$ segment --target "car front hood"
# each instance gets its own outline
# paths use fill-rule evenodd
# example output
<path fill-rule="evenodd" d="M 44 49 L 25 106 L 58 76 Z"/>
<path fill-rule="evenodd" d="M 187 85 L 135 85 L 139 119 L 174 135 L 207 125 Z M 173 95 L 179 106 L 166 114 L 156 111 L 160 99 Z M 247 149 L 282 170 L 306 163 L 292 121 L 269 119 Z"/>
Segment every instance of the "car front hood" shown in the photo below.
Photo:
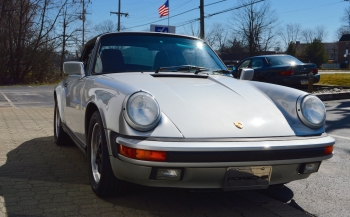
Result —
<path fill-rule="evenodd" d="M 108 77 L 125 82 L 137 88 L 148 92 L 154 95 L 159 104 L 162 111 L 176 126 L 185 138 L 207 138 L 258 137 L 289 136 L 294 136 L 295 134 L 283 115 L 273 102 L 263 94 L 254 88 L 245 81 L 241 81 L 225 76 L 197 76 L 181 74 L 174 74 L 174 76 L 167 74 L 158 74 L 155 76 L 148 73 L 126 73 L 124 74 L 107 74 Z"/>

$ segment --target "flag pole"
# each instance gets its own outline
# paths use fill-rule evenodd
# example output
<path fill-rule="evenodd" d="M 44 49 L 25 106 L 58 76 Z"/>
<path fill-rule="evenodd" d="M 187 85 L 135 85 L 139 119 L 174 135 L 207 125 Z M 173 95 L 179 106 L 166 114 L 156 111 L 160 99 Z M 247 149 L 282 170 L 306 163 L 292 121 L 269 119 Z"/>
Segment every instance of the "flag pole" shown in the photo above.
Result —
<path fill-rule="evenodd" d="M 168 28 L 169 26 L 169 22 L 170 8 L 170 0 L 168 0 Z"/>

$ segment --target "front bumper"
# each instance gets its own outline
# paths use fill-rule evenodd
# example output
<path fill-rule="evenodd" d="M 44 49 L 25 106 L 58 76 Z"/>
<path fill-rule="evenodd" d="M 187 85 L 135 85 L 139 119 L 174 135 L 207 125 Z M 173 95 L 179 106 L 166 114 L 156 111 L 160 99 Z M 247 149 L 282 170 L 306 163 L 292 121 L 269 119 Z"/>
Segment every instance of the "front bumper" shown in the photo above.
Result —
<path fill-rule="evenodd" d="M 112 155 L 110 159 L 113 171 L 116 177 L 122 180 L 134 183 L 148 186 L 167 187 L 190 188 L 223 188 L 225 176 L 228 167 L 271 166 L 272 170 L 270 178 L 270 185 L 287 183 L 296 180 L 307 178 L 311 174 L 300 174 L 299 171 L 302 163 L 319 162 L 331 158 L 333 154 L 323 155 L 318 150 L 334 144 L 335 140 L 331 137 L 325 134 L 313 137 L 293 137 L 294 140 L 288 137 L 268 139 L 269 138 L 251 139 L 238 139 L 230 141 L 183 141 L 162 141 L 140 140 L 131 139 L 119 137 L 115 134 L 111 138 Z M 165 162 L 157 162 L 136 160 L 123 156 L 118 153 L 118 144 L 129 147 L 147 150 L 154 150 L 165 151 L 168 153 L 182 153 L 180 158 Z M 180 180 L 155 180 L 151 174 L 158 168 L 180 168 L 183 174 Z M 233 155 L 232 159 L 228 161 L 229 153 L 240 153 L 237 155 Z M 304 149 L 308 154 L 302 154 Z M 200 155 L 204 153 L 204 157 L 198 157 Z M 223 156 L 220 160 L 220 151 Z M 216 155 L 219 159 L 214 161 Z M 289 156 L 288 152 L 294 153 Z M 278 154 L 278 152 L 283 153 L 285 155 Z M 244 157 L 234 157 L 236 156 L 246 156 Z M 212 154 L 213 156 L 208 158 Z"/>

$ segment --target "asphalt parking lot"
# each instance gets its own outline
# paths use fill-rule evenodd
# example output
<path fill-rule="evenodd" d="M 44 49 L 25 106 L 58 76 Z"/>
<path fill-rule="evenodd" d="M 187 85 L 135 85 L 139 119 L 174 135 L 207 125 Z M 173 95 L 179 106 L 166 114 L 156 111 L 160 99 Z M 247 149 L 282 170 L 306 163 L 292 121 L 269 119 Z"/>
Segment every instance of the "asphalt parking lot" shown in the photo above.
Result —
<path fill-rule="evenodd" d="M 0 88 L 0 216 L 151 216 L 239 216 L 243 217 L 254 216 L 313 216 L 288 202 L 281 202 L 257 191 L 227 192 L 192 192 L 187 190 L 163 188 L 153 188 L 134 185 L 129 186 L 129 191 L 125 194 L 106 199 L 98 198 L 91 190 L 88 179 L 85 155 L 74 145 L 61 147 L 55 146 L 53 138 L 53 86 L 41 86 L 39 87 L 10 87 Z"/>

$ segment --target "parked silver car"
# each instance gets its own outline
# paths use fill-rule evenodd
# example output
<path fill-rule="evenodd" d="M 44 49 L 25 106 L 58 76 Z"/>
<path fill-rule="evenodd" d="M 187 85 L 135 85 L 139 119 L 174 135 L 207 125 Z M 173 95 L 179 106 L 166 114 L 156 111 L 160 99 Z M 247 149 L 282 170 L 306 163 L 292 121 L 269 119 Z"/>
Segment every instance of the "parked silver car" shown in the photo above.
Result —
<path fill-rule="evenodd" d="M 239 80 L 227 75 L 227 68 L 215 53 L 203 40 L 193 37 L 172 34 L 123 32 L 100 35 L 86 44 L 80 62 L 64 62 L 64 72 L 69 75 L 55 87 L 54 137 L 57 145 L 65 145 L 71 138 L 87 156 L 87 162 L 92 189 L 99 196 L 107 196 L 124 190 L 127 182 L 150 186 L 185 188 L 211 188 L 227 190 L 242 190 L 261 189 L 309 177 L 311 173 L 317 172 L 322 161 L 332 157 L 335 140 L 325 133 L 326 112 L 324 105 L 317 97 L 295 89 L 266 83 L 250 81 L 255 73 L 252 69 L 244 69 Z"/>

